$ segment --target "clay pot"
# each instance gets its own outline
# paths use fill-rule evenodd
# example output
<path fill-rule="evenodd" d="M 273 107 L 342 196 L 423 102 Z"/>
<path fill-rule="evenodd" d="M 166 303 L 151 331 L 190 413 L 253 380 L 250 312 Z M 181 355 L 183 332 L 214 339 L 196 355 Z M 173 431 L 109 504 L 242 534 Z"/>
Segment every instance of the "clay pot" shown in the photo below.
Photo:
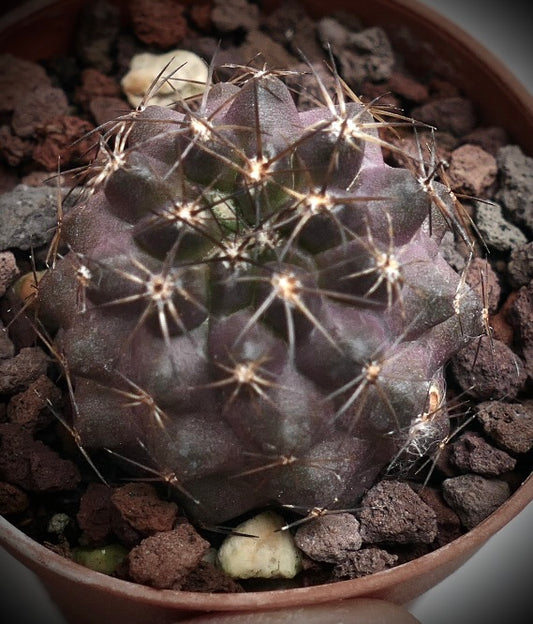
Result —
<path fill-rule="evenodd" d="M 493 535 L 501 529 L 533 500 L 533 481 L 531 477 L 492 515 L 471 531 L 447 545 L 406 564 L 360 579 L 298 589 L 223 595 L 152 589 L 106 576 L 80 566 L 52 552 L 29 538 L 4 519 L 0 517 L 0 545 L 36 574 L 69 622 L 77 624 L 159 624 L 179 621 L 204 612 L 245 612 L 321 604 L 343 599 L 363 597 L 378 598 L 401 605 L 419 596 L 455 571 Z M 526 153 L 533 154 L 533 100 L 526 90 L 495 57 L 450 22 L 413 0 L 328 0 L 327 10 L 341 9 L 354 12 L 368 24 L 378 24 L 386 27 L 400 50 L 416 61 L 420 69 L 435 64 L 475 103 L 483 123 L 499 125 L 503 122 L 513 141 L 518 142 Z M 77 13 L 83 4 L 83 0 L 41 1 L 24 4 L 0 20 L 0 52 L 8 51 L 26 58 L 37 59 L 52 56 L 65 50 L 71 43 Z M 324 0 L 308 0 L 304 2 L 314 17 L 324 13 Z M 270 0 L 263 4 L 274 6 L 277 2 Z"/>

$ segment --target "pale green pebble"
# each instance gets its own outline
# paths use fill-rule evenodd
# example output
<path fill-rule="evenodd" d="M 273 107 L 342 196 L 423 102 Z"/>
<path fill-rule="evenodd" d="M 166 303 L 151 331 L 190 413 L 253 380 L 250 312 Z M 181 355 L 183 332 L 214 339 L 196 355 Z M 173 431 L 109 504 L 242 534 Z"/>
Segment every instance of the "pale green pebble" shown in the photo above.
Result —
<path fill-rule="evenodd" d="M 123 546 L 119 544 L 111 544 L 106 546 L 97 548 L 78 547 L 73 550 L 73 557 L 74 561 L 82 565 L 95 571 L 110 575 L 114 573 L 128 554 L 128 550 Z"/>
<path fill-rule="evenodd" d="M 57 513 L 51 517 L 47 526 L 47 532 L 54 534 L 62 534 L 70 523 L 70 518 L 67 514 L 63 513 Z"/>
<path fill-rule="evenodd" d="M 250 578 L 293 578 L 302 568 L 301 554 L 295 545 L 290 532 L 281 530 L 285 523 L 284 519 L 276 513 L 268 511 L 260 514 L 242 523 L 235 528 L 235 533 L 257 536 L 255 537 L 245 537 L 241 535 L 230 535 L 223 542 L 218 553 L 218 564 L 230 577 L 243 579 Z"/>

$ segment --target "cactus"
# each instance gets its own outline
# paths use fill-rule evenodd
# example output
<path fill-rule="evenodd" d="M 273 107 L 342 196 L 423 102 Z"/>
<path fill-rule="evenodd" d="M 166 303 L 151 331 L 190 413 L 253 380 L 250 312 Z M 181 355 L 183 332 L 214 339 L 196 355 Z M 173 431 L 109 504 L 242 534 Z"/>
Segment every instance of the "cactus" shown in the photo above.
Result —
<path fill-rule="evenodd" d="M 435 171 L 414 157 L 412 169 L 393 168 L 383 161 L 381 130 L 399 121 L 385 121 L 384 110 L 359 102 L 336 75 L 336 93 L 329 94 L 318 79 L 323 101 L 310 110 L 299 112 L 281 72 L 245 68 L 234 81 L 208 84 L 203 96 L 165 108 L 145 103 L 102 129 L 100 157 L 91 166 L 82 199 L 59 222 L 47 271 L 38 286 L 38 312 L 41 323 L 54 338 L 52 347 L 67 379 L 72 411 L 72 430 L 84 453 L 106 448 L 123 466 L 141 476 L 160 478 L 173 486 L 192 520 L 203 525 L 220 524 L 251 510 L 271 505 L 352 507 L 388 465 L 414 450 L 420 453 L 446 435 L 444 367 L 451 356 L 482 332 L 482 303 L 438 251 L 444 232 L 452 226 L 470 243 L 466 225 L 449 188 L 435 180 Z"/>

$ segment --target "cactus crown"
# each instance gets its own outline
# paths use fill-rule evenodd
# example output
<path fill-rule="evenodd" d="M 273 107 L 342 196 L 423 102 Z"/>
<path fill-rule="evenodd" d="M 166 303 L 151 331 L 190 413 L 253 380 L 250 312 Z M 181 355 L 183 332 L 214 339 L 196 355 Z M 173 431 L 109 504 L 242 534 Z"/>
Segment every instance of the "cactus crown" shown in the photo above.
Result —
<path fill-rule="evenodd" d="M 236 80 L 209 85 L 201 98 L 178 102 L 173 108 L 143 105 L 102 129 L 100 156 L 91 167 L 85 195 L 63 220 L 53 245 L 66 251 L 53 259 L 38 288 L 39 315 L 54 337 L 54 346 L 69 382 L 75 432 L 84 449 L 107 448 L 133 470 L 159 475 L 175 487 L 192 519 L 204 523 L 225 521 L 254 508 L 277 503 L 304 506 L 351 507 L 388 464 L 404 450 L 422 452 L 442 433 L 445 416 L 443 368 L 451 356 L 482 331 L 480 301 L 438 252 L 441 238 L 451 226 L 467 239 L 466 229 L 449 188 L 436 181 L 422 160 L 413 159 L 413 170 L 389 167 L 383 160 L 380 127 L 390 126 L 380 108 L 362 104 L 337 77 L 335 93 L 328 93 L 317 76 L 321 98 L 311 110 L 299 111 L 280 72 L 245 67 Z"/>

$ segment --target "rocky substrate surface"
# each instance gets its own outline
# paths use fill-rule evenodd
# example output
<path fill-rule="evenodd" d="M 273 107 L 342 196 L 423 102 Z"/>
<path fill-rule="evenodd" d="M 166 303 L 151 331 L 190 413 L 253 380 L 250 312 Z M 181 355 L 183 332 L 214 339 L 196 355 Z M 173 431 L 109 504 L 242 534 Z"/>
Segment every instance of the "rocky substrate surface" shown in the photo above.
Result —
<path fill-rule="evenodd" d="M 362 25 L 354 16 L 334 15 L 315 23 L 295 1 L 266 17 L 245 0 L 217 0 L 187 8 L 173 0 L 131 1 L 130 29 L 123 25 L 115 8 L 105 2 L 91 3 L 79 26 L 76 49 L 71 55 L 38 63 L 0 55 L 0 251 L 0 448 L 0 512 L 27 533 L 54 550 L 96 569 L 155 587 L 214 592 L 234 592 L 272 587 L 288 587 L 360 577 L 383 570 L 432 551 L 475 527 L 505 501 L 531 471 L 533 437 L 533 160 L 511 141 L 503 126 L 481 126 L 474 106 L 449 79 L 435 73 L 413 74 L 384 29 Z M 462 243 L 447 235 L 446 258 L 482 295 L 487 312 L 487 335 L 475 340 L 452 361 L 448 377 L 451 430 L 428 455 L 395 465 L 352 509 L 280 509 L 268 511 L 277 538 L 269 553 L 289 562 L 287 579 L 268 578 L 260 558 L 259 538 L 238 523 L 254 519 L 239 517 L 231 527 L 193 527 L 172 499 L 172 476 L 155 474 L 145 482 L 133 481 L 104 453 L 86 458 L 70 428 L 65 387 L 46 345 L 36 339 L 30 322 L 16 312 L 21 296 L 31 294 L 31 282 L 13 287 L 20 275 L 43 268 L 57 218 L 58 196 L 56 174 L 60 155 L 62 189 L 84 181 L 78 174 L 97 154 L 91 130 L 129 109 L 137 80 L 124 81 L 136 56 L 149 52 L 157 72 L 161 69 L 159 55 L 175 49 L 190 51 L 209 62 L 216 51 L 219 74 L 228 75 L 247 62 L 303 72 L 294 91 L 301 107 L 312 106 L 318 94 L 309 63 L 330 87 L 333 82 L 324 65 L 330 43 L 341 77 L 364 100 L 392 108 L 438 129 L 420 129 L 418 135 L 399 129 L 385 138 L 413 154 L 419 144 L 436 142 L 438 159 L 446 160 L 449 183 L 471 215 L 488 254 L 470 261 Z M 236 574 L 231 562 L 221 566 L 223 547 L 239 559 L 260 561 Z M 405 157 L 392 149 L 387 157 L 392 165 L 407 165 Z M 64 211 L 73 197 L 63 192 Z"/>

